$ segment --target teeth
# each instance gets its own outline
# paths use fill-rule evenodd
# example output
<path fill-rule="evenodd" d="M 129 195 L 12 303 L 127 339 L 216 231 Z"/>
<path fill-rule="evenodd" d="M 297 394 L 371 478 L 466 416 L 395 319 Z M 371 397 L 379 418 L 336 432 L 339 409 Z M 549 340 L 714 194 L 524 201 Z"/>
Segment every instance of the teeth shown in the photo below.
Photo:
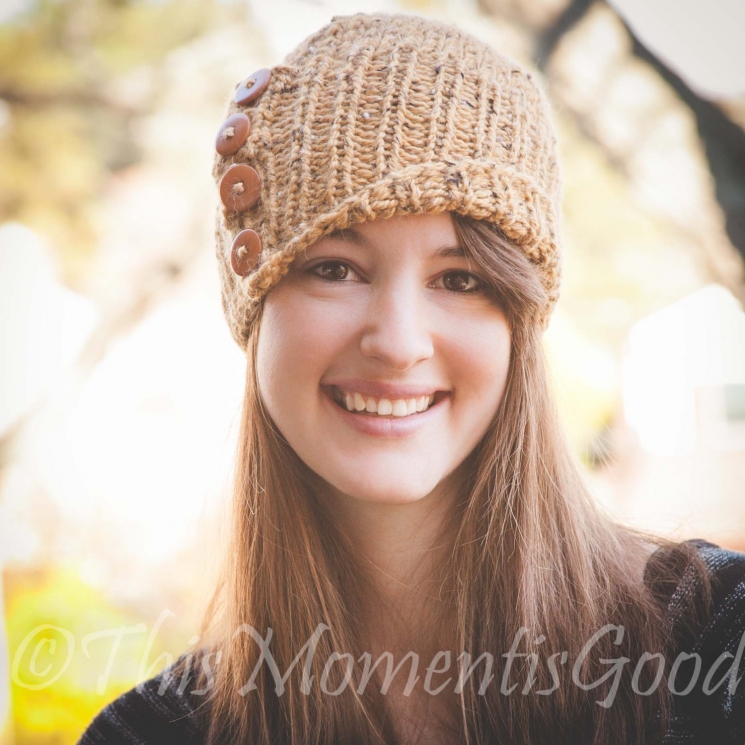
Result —
<path fill-rule="evenodd" d="M 403 417 L 424 411 L 434 402 L 434 394 L 406 399 L 397 399 L 393 400 L 386 398 L 377 399 L 363 395 L 357 392 L 339 391 L 338 401 L 344 405 L 348 411 L 365 411 L 369 413 L 375 413 L 381 416 Z"/>
<path fill-rule="evenodd" d="M 379 401 L 377 408 L 377 413 L 381 415 L 390 415 L 394 411 L 394 407 L 391 401 L 385 398 L 384 398 Z"/>

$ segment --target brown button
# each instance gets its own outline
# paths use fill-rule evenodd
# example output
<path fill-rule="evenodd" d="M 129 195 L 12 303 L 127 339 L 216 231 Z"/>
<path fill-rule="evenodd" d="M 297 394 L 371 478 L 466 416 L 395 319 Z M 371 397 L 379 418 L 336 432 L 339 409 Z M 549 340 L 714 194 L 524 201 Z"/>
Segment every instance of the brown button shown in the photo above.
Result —
<path fill-rule="evenodd" d="M 215 144 L 216 150 L 220 155 L 225 156 L 233 155 L 244 145 L 250 132 L 251 126 L 250 120 L 244 113 L 239 113 L 229 117 L 222 125 L 219 130 L 217 135 Z"/>
<path fill-rule="evenodd" d="M 251 229 L 244 229 L 236 237 L 233 242 L 231 250 L 231 264 L 234 272 L 240 276 L 246 276 L 253 270 L 259 260 L 262 249 L 262 240 L 258 233 Z"/>
<path fill-rule="evenodd" d="M 250 166 L 243 164 L 234 164 L 228 169 L 222 178 L 219 189 L 222 202 L 229 209 L 241 212 L 247 210 L 255 204 L 259 198 L 261 185 L 261 179 L 258 173 Z"/>
<path fill-rule="evenodd" d="M 255 72 L 243 81 L 236 91 L 234 99 L 238 105 L 247 105 L 257 98 L 267 87 L 271 78 L 271 70 L 264 68 Z"/>

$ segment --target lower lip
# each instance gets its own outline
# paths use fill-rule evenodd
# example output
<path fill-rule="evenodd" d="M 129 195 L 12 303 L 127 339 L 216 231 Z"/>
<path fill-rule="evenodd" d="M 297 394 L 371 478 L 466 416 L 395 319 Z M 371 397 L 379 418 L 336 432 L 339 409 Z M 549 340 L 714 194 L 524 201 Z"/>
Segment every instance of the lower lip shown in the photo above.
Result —
<path fill-rule="evenodd" d="M 327 389 L 322 389 L 323 393 L 329 404 L 344 422 L 359 432 L 380 437 L 397 438 L 412 436 L 418 432 L 436 417 L 448 402 L 450 395 L 446 395 L 423 412 L 396 418 L 367 414 L 363 414 L 343 408 L 336 403 Z"/>

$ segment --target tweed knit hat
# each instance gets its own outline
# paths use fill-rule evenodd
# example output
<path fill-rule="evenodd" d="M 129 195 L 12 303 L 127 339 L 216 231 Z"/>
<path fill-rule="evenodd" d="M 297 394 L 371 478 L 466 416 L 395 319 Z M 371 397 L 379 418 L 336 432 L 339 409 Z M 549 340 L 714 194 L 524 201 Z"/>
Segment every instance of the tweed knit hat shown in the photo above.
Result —
<path fill-rule="evenodd" d="M 290 53 L 282 65 L 256 72 L 238 86 L 218 136 L 213 174 L 221 188 L 216 233 L 224 312 L 235 340 L 244 349 L 262 299 L 282 278 L 297 254 L 325 234 L 357 222 L 388 218 L 397 214 L 451 211 L 495 224 L 536 265 L 549 298 L 536 321 L 545 329 L 560 289 L 559 215 L 560 187 L 554 131 L 548 104 L 531 74 L 475 38 L 451 26 L 414 16 L 358 14 L 336 18 Z"/>

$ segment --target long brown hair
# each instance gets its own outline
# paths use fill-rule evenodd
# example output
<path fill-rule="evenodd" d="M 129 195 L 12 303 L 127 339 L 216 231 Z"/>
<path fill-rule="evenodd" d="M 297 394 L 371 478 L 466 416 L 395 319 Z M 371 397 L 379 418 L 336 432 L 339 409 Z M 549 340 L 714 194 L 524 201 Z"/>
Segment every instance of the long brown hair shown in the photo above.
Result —
<path fill-rule="evenodd" d="M 512 337 L 510 369 L 502 402 L 487 432 L 468 460 L 472 465 L 446 528 L 449 549 L 443 556 L 441 596 L 455 622 L 456 645 L 474 661 L 487 651 L 499 662 L 522 626 L 529 632 L 527 646 L 541 634 L 541 664 L 534 669 L 532 693 L 501 694 L 498 674 L 490 686 L 480 691 L 481 674 L 466 678 L 459 701 L 461 713 L 460 741 L 472 745 L 505 741 L 514 745 L 544 743 L 643 743 L 657 741 L 667 722 L 672 700 L 664 684 L 645 696 L 632 692 L 626 675 L 611 707 L 598 706 L 609 692 L 612 681 L 588 691 L 570 681 L 571 666 L 584 645 L 608 623 L 625 629 L 621 643 L 615 630 L 598 638 L 581 672 L 582 681 L 596 681 L 610 669 L 599 660 L 628 657 L 633 667 L 644 652 L 671 652 L 665 602 L 684 570 L 698 572 L 703 581 L 700 608 L 709 605 L 705 568 L 694 548 L 640 532 L 615 521 L 594 501 L 577 458 L 567 444 L 554 405 L 536 314 L 546 297 L 531 261 L 492 225 L 453 214 L 460 242 L 508 320 Z M 247 349 L 247 372 L 224 570 L 203 622 L 204 653 L 210 664 L 200 667 L 199 682 L 212 689 L 202 710 L 209 727 L 208 742 L 294 745 L 398 742 L 382 693 L 371 684 L 358 694 L 358 670 L 340 695 L 329 696 L 318 689 L 325 663 L 334 652 L 362 656 L 363 599 L 370 586 L 353 546 L 318 498 L 315 476 L 289 446 L 267 414 L 257 386 L 255 355 L 260 324 L 256 319 Z M 245 630 L 250 626 L 264 638 L 271 628 L 270 650 L 281 673 L 287 671 L 321 622 L 329 627 L 318 639 L 310 669 L 315 681 L 308 692 L 301 691 L 302 655 L 280 696 L 266 663 L 261 664 L 259 645 Z M 557 685 L 545 660 L 568 651 L 559 687 L 547 696 L 534 693 Z M 327 691 L 343 684 L 344 664 L 327 669 Z M 645 666 L 638 688 L 647 689 L 655 673 L 655 662 Z M 651 545 L 665 550 L 676 560 L 662 563 L 659 550 L 647 565 Z M 645 568 L 655 567 L 655 583 L 642 581 Z M 254 675 L 255 690 L 239 692 Z"/>

